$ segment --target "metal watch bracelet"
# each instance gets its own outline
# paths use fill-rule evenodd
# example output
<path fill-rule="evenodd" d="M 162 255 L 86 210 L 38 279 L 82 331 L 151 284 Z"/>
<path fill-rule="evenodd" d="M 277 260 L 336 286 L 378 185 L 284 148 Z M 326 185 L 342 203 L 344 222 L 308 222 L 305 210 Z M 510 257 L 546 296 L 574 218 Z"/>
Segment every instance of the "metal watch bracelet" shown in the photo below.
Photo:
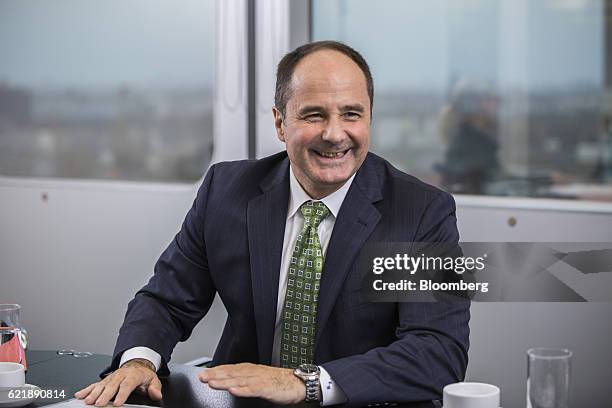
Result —
<path fill-rule="evenodd" d="M 305 402 L 309 402 L 320 401 L 319 383 L 320 371 L 319 367 L 313 364 L 300 364 L 294 371 L 294 375 L 301 379 L 304 382 L 306 390 L 305 395 Z"/>
<path fill-rule="evenodd" d="M 313 379 L 308 379 L 305 381 L 306 391 L 306 395 L 305 402 L 309 402 L 320 401 L 319 390 L 319 381 L 318 377 Z"/>

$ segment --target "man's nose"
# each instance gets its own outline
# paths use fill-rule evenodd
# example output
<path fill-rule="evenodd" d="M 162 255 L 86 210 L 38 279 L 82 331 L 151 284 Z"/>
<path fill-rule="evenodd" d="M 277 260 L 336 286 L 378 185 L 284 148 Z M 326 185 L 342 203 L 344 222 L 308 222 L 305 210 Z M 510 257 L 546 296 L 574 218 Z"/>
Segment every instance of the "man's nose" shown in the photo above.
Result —
<path fill-rule="evenodd" d="M 343 126 L 342 120 L 336 117 L 331 117 L 327 122 L 327 124 L 323 132 L 322 137 L 323 140 L 330 143 L 335 144 L 341 143 L 347 136 Z"/>

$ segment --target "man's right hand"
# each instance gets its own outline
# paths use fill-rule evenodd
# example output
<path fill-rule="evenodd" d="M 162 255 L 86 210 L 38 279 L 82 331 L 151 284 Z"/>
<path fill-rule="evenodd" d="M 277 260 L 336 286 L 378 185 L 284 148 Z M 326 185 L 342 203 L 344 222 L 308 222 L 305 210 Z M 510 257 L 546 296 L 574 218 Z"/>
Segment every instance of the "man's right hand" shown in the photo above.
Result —
<path fill-rule="evenodd" d="M 161 400 L 162 396 L 161 389 L 162 385 L 156 374 L 154 365 L 147 360 L 141 359 L 135 359 L 127 362 L 121 367 L 100 381 L 92 384 L 74 394 L 77 399 L 83 399 L 87 405 L 106 406 L 110 400 L 114 398 L 113 406 L 119 406 L 123 405 L 131 393 L 136 389 L 153 400 Z"/>

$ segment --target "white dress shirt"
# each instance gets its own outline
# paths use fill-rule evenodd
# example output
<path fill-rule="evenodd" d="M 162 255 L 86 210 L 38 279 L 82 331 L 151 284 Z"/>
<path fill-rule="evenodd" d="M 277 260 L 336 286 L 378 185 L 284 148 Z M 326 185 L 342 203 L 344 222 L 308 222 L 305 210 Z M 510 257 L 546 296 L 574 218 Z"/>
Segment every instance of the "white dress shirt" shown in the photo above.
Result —
<path fill-rule="evenodd" d="M 312 199 L 304 190 L 297 180 L 290 165 L 290 195 L 285 228 L 279 280 L 277 308 L 272 356 L 272 366 L 279 366 L 280 354 L 282 309 L 284 305 L 288 270 L 293 247 L 299 233 L 303 227 L 304 219 L 299 209 L 303 203 Z M 318 233 L 324 257 L 326 253 L 337 215 L 353 180 L 354 174 L 340 189 L 320 200 L 326 205 L 330 213 L 318 226 Z M 343 391 L 334 382 L 324 368 L 320 367 L 321 372 L 320 379 L 322 394 L 322 400 L 321 405 L 331 405 L 346 402 L 346 397 Z M 131 359 L 143 358 L 152 362 L 158 371 L 161 363 L 161 356 L 156 352 L 146 347 L 134 347 L 124 352 L 120 361 L 120 366 Z"/>

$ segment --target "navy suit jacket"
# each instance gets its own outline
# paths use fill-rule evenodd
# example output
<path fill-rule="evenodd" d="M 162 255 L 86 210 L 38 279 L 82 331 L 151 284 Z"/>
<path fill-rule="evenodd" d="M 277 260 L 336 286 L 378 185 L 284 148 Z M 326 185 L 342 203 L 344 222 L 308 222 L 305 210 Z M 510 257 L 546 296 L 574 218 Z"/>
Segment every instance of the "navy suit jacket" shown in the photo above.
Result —
<path fill-rule="evenodd" d="M 351 406 L 383 401 L 423 401 L 439 399 L 444 385 L 463 380 L 468 360 L 469 303 L 368 303 L 362 295 L 355 261 L 365 241 L 416 242 L 458 242 L 454 201 L 450 195 L 400 171 L 370 152 L 357 173 L 338 214 L 326 254 L 320 289 L 316 330 L 315 363 L 324 367 L 346 395 Z M 116 346 L 111 370 L 116 368 L 123 351 L 136 346 L 146 346 L 158 352 L 163 358 L 162 376 L 176 343 L 188 339 L 195 325 L 205 316 L 217 292 L 228 311 L 228 318 L 213 360 L 214 365 L 244 362 L 270 364 L 277 304 L 279 274 L 289 196 L 289 162 L 285 151 L 262 159 L 219 163 L 210 168 L 179 232 L 157 262 L 154 275 L 129 304 Z"/>

